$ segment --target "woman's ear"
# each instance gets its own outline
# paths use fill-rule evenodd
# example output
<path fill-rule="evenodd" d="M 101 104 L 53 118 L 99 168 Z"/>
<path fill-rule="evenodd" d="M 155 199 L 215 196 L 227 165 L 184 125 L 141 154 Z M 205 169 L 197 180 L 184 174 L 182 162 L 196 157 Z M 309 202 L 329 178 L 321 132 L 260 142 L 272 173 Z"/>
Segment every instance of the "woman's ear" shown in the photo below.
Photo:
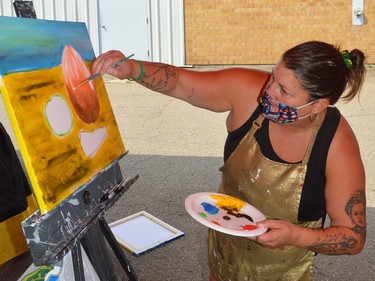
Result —
<path fill-rule="evenodd" d="M 329 105 L 329 100 L 327 99 L 319 99 L 317 100 L 316 100 L 313 106 L 314 106 L 313 110 L 315 114 L 319 113 L 325 110 Z"/>

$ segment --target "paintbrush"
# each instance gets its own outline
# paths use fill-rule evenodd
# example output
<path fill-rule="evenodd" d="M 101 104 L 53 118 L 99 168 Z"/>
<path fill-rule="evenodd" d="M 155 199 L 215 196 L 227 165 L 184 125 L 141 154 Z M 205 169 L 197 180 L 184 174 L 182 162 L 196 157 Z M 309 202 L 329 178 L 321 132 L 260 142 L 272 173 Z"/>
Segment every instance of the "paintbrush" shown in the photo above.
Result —
<path fill-rule="evenodd" d="M 89 82 L 98 77 L 102 75 L 101 74 L 99 71 L 98 73 L 96 73 L 87 78 L 77 85 L 78 86 L 73 87 L 73 91 L 74 90 Z M 124 62 L 133 56 L 135 55 L 133 54 L 132 54 L 127 57 L 125 57 L 115 63 L 110 66 L 110 69 L 112 69 L 116 67 Z"/>

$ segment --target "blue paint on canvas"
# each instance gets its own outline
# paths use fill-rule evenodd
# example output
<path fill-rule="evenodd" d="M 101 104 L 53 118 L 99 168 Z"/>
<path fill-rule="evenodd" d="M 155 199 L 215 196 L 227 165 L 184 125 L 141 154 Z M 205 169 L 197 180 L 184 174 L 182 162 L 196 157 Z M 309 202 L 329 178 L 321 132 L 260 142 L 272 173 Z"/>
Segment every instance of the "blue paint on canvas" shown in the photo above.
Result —
<path fill-rule="evenodd" d="M 61 56 L 64 46 L 71 45 L 77 50 L 85 61 L 92 61 L 95 57 L 85 23 L 81 23 L 61 21 L 41 20 L 22 18 L 0 16 L 0 75 L 19 72 L 53 68 L 61 64 Z"/>

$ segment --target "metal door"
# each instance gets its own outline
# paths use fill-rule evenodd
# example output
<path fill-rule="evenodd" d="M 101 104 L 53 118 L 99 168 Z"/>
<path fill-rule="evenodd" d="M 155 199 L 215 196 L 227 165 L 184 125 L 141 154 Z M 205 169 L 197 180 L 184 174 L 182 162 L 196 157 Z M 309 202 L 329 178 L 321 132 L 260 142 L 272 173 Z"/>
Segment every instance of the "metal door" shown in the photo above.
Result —
<path fill-rule="evenodd" d="M 150 57 L 149 20 L 149 13 L 148 0 L 99 0 L 99 22 L 100 52 L 101 54 L 109 50 L 120 50 L 126 55 L 135 54 L 134 58 L 141 60 L 149 61 Z"/>

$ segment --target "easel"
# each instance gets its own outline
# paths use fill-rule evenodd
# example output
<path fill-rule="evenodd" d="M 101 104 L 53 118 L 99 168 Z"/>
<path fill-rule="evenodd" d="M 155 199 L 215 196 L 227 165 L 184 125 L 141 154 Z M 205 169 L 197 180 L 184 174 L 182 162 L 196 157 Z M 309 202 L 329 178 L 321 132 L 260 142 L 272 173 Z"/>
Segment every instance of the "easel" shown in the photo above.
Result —
<path fill-rule="evenodd" d="M 17 17 L 32 18 L 37 18 L 36 15 L 32 1 L 14 1 L 13 4 Z"/>
<path fill-rule="evenodd" d="M 81 244 L 84 249 L 97 275 L 101 281 L 112 281 L 118 279 L 109 260 L 107 242 L 130 280 L 138 281 L 137 277 L 107 223 L 104 217 L 105 213 L 124 193 L 138 178 L 138 175 L 129 179 L 123 179 L 119 163 L 120 159 L 126 155 L 122 156 L 111 164 L 53 209 L 41 217 L 39 210 L 23 222 L 22 226 L 33 261 L 36 266 L 45 265 L 54 265 L 60 261 L 71 251 L 75 281 L 85 281 L 84 266 L 82 257 Z M 17 17 L 37 18 L 32 1 L 14 1 L 13 5 L 16 12 Z"/>
<path fill-rule="evenodd" d="M 80 244 L 82 244 L 96 272 L 101 280 L 117 280 L 115 273 L 110 262 L 108 262 L 107 250 L 103 236 L 106 240 L 123 268 L 130 281 L 137 281 L 138 279 L 127 259 L 104 218 L 105 213 L 124 193 L 138 178 L 138 175 L 133 178 L 125 180 L 123 179 L 118 161 L 116 161 L 100 173 L 88 183 L 66 199 L 55 208 L 43 216 L 40 216 L 39 210 L 22 223 L 22 227 L 35 265 L 53 265 L 60 261 L 70 250 L 72 254 L 75 280 L 76 281 L 85 280 Z"/>

